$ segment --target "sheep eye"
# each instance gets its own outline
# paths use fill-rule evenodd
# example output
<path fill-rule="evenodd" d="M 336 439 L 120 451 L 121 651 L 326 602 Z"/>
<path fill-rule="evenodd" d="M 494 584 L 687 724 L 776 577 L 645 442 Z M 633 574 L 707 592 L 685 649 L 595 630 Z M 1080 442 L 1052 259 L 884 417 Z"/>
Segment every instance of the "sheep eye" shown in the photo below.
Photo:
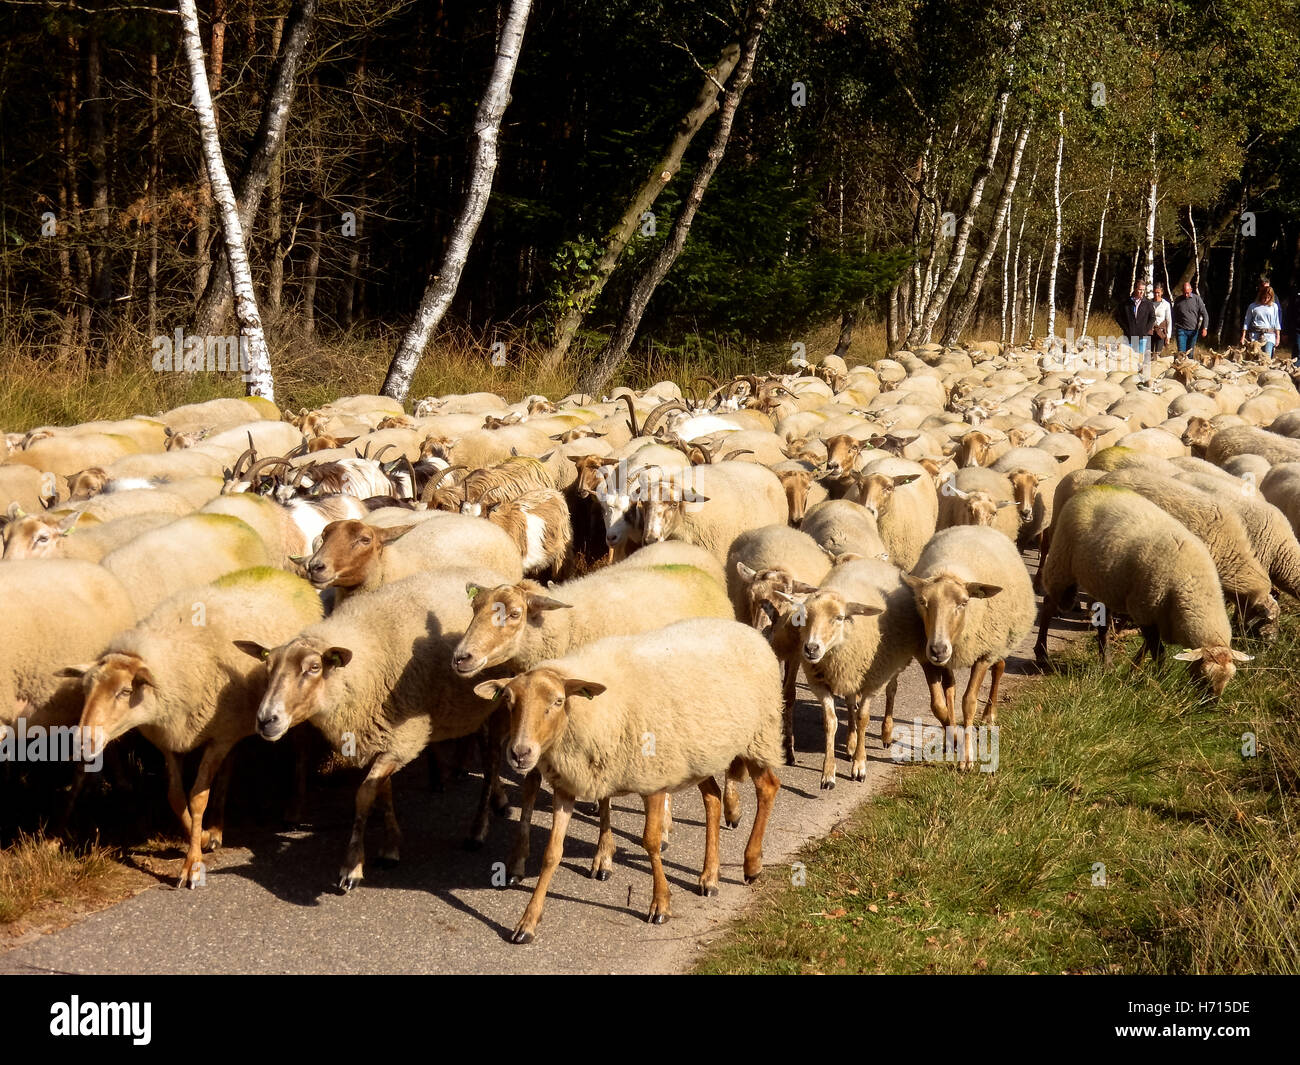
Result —
<path fill-rule="evenodd" d="M 371 543 L 371 538 L 366 537 L 359 540 L 360 545 L 365 546 L 369 546 Z"/>
<path fill-rule="evenodd" d="M 841 614 L 836 616 L 836 622 L 843 623 L 847 620 L 846 615 Z"/>
<path fill-rule="evenodd" d="M 521 611 L 517 608 L 511 611 L 510 618 L 517 619 L 521 617 Z"/>
<path fill-rule="evenodd" d="M 132 693 L 132 688 L 123 688 L 118 691 L 117 696 L 118 699 L 128 699 Z"/>
<path fill-rule="evenodd" d="M 320 673 L 321 665 L 319 662 L 314 662 L 309 665 L 308 670 L 309 673 L 314 675 Z"/>

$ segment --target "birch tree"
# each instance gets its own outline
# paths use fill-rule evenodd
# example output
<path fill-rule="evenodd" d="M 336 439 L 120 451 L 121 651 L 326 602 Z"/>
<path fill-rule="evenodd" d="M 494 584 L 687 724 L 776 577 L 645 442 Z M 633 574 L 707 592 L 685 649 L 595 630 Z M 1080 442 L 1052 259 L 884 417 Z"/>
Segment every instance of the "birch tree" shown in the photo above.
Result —
<path fill-rule="evenodd" d="M 1047 298 L 1048 303 L 1046 335 L 1050 338 L 1055 338 L 1056 302 L 1056 290 L 1062 239 L 1062 214 L 1061 175 L 1064 152 L 1065 132 L 1064 111 L 1058 111 L 1058 136 L 1053 188 L 1054 230 L 1052 255 L 1048 281 Z"/>
<path fill-rule="evenodd" d="M 409 392 L 414 373 L 433 333 L 444 317 L 454 297 L 475 236 L 487 207 L 498 162 L 498 141 L 500 124 L 506 109 L 531 7 L 531 0 L 512 0 L 497 43 L 496 58 L 487 89 L 477 111 L 474 126 L 474 161 L 465 200 L 452 232 L 440 269 L 429 280 L 412 323 L 403 337 L 393 358 L 381 391 L 385 395 L 404 402 Z"/>
<path fill-rule="evenodd" d="M 247 347 L 248 363 L 246 378 L 247 393 L 274 402 L 274 384 L 271 364 L 255 296 L 235 194 L 224 163 L 205 65 L 196 0 L 179 0 L 182 43 L 191 79 L 193 106 L 197 115 L 202 152 L 214 200 L 217 206 L 232 280 L 235 308 L 241 339 L 241 350 Z"/>

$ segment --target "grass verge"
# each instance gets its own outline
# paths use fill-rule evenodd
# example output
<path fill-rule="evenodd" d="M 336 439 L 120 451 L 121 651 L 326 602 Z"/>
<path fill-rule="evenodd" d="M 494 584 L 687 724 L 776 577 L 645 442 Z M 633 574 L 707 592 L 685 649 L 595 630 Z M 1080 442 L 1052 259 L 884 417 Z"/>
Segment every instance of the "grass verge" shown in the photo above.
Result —
<path fill-rule="evenodd" d="M 52 909 L 75 912 L 85 908 L 94 908 L 121 893 L 123 868 L 115 862 L 109 849 L 93 844 L 72 848 L 64 846 L 59 840 L 39 835 L 24 834 L 12 845 L 0 851 L 0 930 L 8 934 L 37 916 L 50 916 Z"/>
<path fill-rule="evenodd" d="M 1118 652 L 1112 670 L 1103 671 L 1088 640 L 1065 652 L 1058 673 L 1024 682 L 1000 713 L 1000 765 L 994 774 L 958 774 L 951 765 L 908 768 L 890 793 L 863 806 L 841 829 L 801 854 L 806 882 L 795 887 L 789 870 L 773 868 L 746 915 L 710 945 L 696 970 L 703 973 L 1048 973 L 1294 973 L 1300 970 L 1300 850 L 1296 825 L 1300 756 L 1296 731 L 1300 678 L 1300 617 L 1288 615 L 1278 642 L 1240 672 L 1217 707 L 1200 703 L 1180 662 L 1134 671 Z"/>

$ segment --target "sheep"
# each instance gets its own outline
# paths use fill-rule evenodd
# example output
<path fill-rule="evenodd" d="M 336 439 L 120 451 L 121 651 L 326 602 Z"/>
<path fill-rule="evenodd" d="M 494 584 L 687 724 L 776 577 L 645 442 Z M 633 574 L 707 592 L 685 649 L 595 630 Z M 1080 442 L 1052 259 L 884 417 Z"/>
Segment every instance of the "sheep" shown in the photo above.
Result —
<path fill-rule="evenodd" d="M 800 529 L 817 542 L 824 550 L 833 555 L 851 553 L 864 557 L 890 561 L 889 553 L 880 534 L 875 516 L 860 504 L 847 500 L 828 500 L 809 509 Z"/>
<path fill-rule="evenodd" d="M 1009 476 L 978 466 L 964 467 L 944 479 L 939 490 L 938 529 L 959 525 L 977 525 L 994 527 L 1015 543 L 1019 535 L 1021 520 L 1015 488 Z M 1033 476 L 1021 474 L 1022 479 Z"/>
<path fill-rule="evenodd" d="M 23 510 L 30 512 L 38 511 L 57 503 L 59 494 L 57 480 L 54 475 L 24 465 L 0 464 L 0 510 L 7 510 L 12 503 L 18 503 Z"/>
<path fill-rule="evenodd" d="M 919 464 L 905 459 L 889 457 L 870 462 L 858 475 L 856 494 L 851 497 L 876 515 L 879 531 L 889 553 L 891 562 L 907 569 L 917 561 L 925 544 L 935 531 L 938 515 L 938 499 L 933 480 Z"/>
<path fill-rule="evenodd" d="M 403 526 L 380 528 L 355 519 L 330 522 L 321 533 L 319 546 L 305 563 L 307 577 L 317 589 L 335 588 L 335 608 L 358 592 L 370 591 L 418 573 L 435 571 L 448 563 L 475 565 L 501 573 L 513 581 L 522 578 L 523 572 L 518 550 L 508 534 L 485 520 L 457 514 L 448 514 Z"/>
<path fill-rule="evenodd" d="M 723 566 L 714 556 L 701 547 L 681 541 L 670 540 L 643 546 L 618 564 L 625 569 L 658 566 L 689 566 L 706 573 L 721 587 L 726 588 L 728 583 Z"/>
<path fill-rule="evenodd" d="M 1165 641 L 1188 649 L 1174 657 L 1192 663 L 1192 674 L 1218 698 L 1236 671 L 1236 662 L 1251 658 L 1231 648 L 1231 634 L 1218 575 L 1208 548 L 1178 520 L 1132 490 L 1114 485 L 1093 485 L 1076 492 L 1057 517 L 1051 547 L 1041 573 L 1043 598 L 1035 656 L 1045 664 L 1047 631 L 1061 604 L 1071 601 L 1077 590 L 1104 604 L 1110 612 L 1126 614 L 1142 631 L 1144 642 L 1138 659 L 1148 650 L 1158 659 Z M 1108 664 L 1108 624 L 1096 626 L 1103 662 Z"/>
<path fill-rule="evenodd" d="M 488 521 L 508 534 L 522 559 L 523 573 L 530 576 L 549 570 L 552 578 L 558 578 L 570 561 L 573 543 L 573 531 L 570 513 L 564 496 L 554 489 L 547 488 L 530 491 L 510 500 L 493 505 L 486 515 Z"/>
<path fill-rule="evenodd" d="M 677 473 L 665 470 L 657 482 L 652 480 L 641 504 L 643 512 L 643 540 L 646 544 L 675 537 L 702 546 L 725 564 L 732 542 L 743 532 L 770 524 L 787 524 L 788 508 L 783 487 L 775 474 L 763 467 L 747 463 L 727 462 L 717 465 L 701 466 Z"/>
<path fill-rule="evenodd" d="M 735 539 L 728 553 L 725 569 L 728 592 L 736 619 L 764 631 L 769 613 L 764 607 L 771 602 L 763 597 L 764 586 L 776 580 L 782 583 L 792 581 L 816 587 L 830 570 L 830 561 L 820 544 L 805 532 L 774 524 L 745 532 Z M 784 575 L 784 581 L 777 577 L 775 570 Z"/>
<path fill-rule="evenodd" d="M 1259 490 L 1268 503 L 1280 510 L 1287 519 L 1294 531 L 1300 531 L 1300 463 L 1288 462 L 1273 467 L 1259 482 Z"/>
<path fill-rule="evenodd" d="M 294 519 L 294 511 L 265 497 L 247 493 L 219 495 L 202 506 L 197 513 L 226 515 L 239 519 L 255 530 L 266 546 L 271 563 L 278 568 L 294 571 L 294 558 L 304 557 L 310 552 L 312 541 L 308 540 L 303 529 Z"/>
<path fill-rule="evenodd" d="M 750 628 L 731 620 L 686 620 L 649 633 L 606 638 L 509 679 L 485 680 L 473 688 L 477 695 L 511 714 L 507 759 L 512 769 L 525 774 L 537 767 L 552 784 L 555 801 L 551 834 L 536 888 L 511 938 L 515 944 L 533 940 L 551 880 L 562 857 L 564 839 L 576 797 L 638 794 L 645 800 L 646 820 L 642 842 L 650 858 L 655 886 L 647 920 L 660 925 L 672 915 L 660 850 L 666 800 L 669 793 L 697 784 L 706 807 L 706 848 L 698 890 L 705 896 L 718 890 L 721 798 L 714 774 L 744 766 L 754 781 L 758 808 L 743 860 L 745 881 L 750 883 L 762 870 L 762 840 L 780 782 L 773 770 L 780 756 L 781 720 L 779 665 L 769 645 Z"/>
<path fill-rule="evenodd" d="M 530 580 L 488 588 L 473 586 L 466 588 L 472 599 L 473 618 L 452 655 L 452 668 L 458 676 L 469 678 L 498 665 L 515 672 L 528 671 L 544 659 L 558 657 L 605 636 L 635 634 L 688 618 L 732 618 L 732 609 L 723 587 L 708 571 L 679 563 L 640 567 L 628 561 L 596 571 L 585 577 L 547 589 Z M 528 828 L 541 775 L 531 773 L 523 785 L 520 827 L 507 867 L 512 883 L 522 881 L 529 848 Z M 608 803 L 601 803 L 601 833 L 590 875 L 601 880 L 608 878 L 614 851 Z M 729 783 L 727 797 L 727 822 L 732 827 L 739 819 L 738 797 Z"/>
<path fill-rule="evenodd" d="M 527 492 L 554 487 L 553 480 L 545 465 L 538 459 L 525 456 L 515 456 L 489 468 L 476 470 L 467 476 L 461 484 L 465 501 L 461 508 L 461 512 L 480 517 L 486 508 L 515 499 Z"/>
<path fill-rule="evenodd" d="M 161 513 L 144 513 L 102 523 L 92 520 L 79 521 L 83 516 L 76 512 L 58 517 L 51 515 L 21 515 L 3 526 L 3 559 L 8 560 L 31 558 L 65 558 L 99 562 L 103 556 L 144 533 L 172 521 L 171 516 Z"/>
<path fill-rule="evenodd" d="M 364 827 L 376 797 L 384 808 L 387 840 L 380 857 L 394 863 L 399 857 L 400 831 L 392 806 L 391 776 L 434 742 L 475 735 L 493 712 L 456 678 L 451 668 L 451 653 L 472 616 L 465 585 L 496 586 L 504 578 L 488 569 L 448 566 L 434 574 L 417 574 L 348 600 L 327 618 L 273 649 L 242 640 L 239 648 L 267 663 L 268 686 L 256 713 L 256 732 L 266 740 L 278 740 L 293 726 L 309 719 L 334 750 L 346 750 L 367 772 L 356 793 L 353 827 L 337 882 L 344 894 L 358 885 L 364 876 Z M 468 843 L 479 847 L 487 835 L 489 802 L 505 806 L 494 759 L 485 764 L 484 785 Z M 504 734 L 504 718 L 498 718 L 488 749 Z"/>
<path fill-rule="evenodd" d="M 226 515 L 205 514 L 188 516 L 146 532 L 103 556 L 100 564 L 120 579 L 127 589 L 136 608 L 136 619 L 143 619 L 164 599 L 183 588 L 211 582 L 232 571 L 271 564 L 267 548 L 251 527 L 238 519 Z"/>
<path fill-rule="evenodd" d="M 958 768 L 973 768 L 974 728 L 979 690 L 985 674 L 992 667 L 991 693 L 983 715 L 989 724 L 996 724 L 998 692 L 1006 658 L 1030 630 L 1035 618 L 1035 600 L 1030 578 L 1015 546 L 993 528 L 961 526 L 942 530 L 930 540 L 913 570 L 902 578 L 913 593 L 925 629 L 925 658 L 922 663 L 930 687 L 932 712 L 947 729 L 954 725 L 955 669 L 970 666 L 970 677 L 962 700 L 964 753 Z"/>
<path fill-rule="evenodd" d="M 0 725 L 11 725 L 21 716 L 34 723 L 76 724 L 81 708 L 79 688 L 55 676 L 55 671 L 70 661 L 97 656 L 113 635 L 135 623 L 135 609 L 125 586 L 112 574 L 90 561 L 63 559 L 27 559 L 0 564 L 0 648 Z"/>
<path fill-rule="evenodd" d="M 10 456 L 9 463 L 27 465 L 39 471 L 47 471 L 59 476 L 66 476 L 91 466 L 106 466 L 121 457 L 141 451 L 139 445 L 127 436 L 99 433 L 79 435 L 66 434 L 40 440 Z"/>
<path fill-rule="evenodd" d="M 1237 514 L 1211 496 L 1175 479 L 1140 468 L 1132 468 L 1103 475 L 1100 483 L 1129 488 L 1158 506 L 1183 524 L 1204 543 L 1213 558 L 1223 590 L 1235 605 L 1245 630 L 1255 636 L 1270 639 L 1276 635 L 1279 607 L 1271 592 L 1270 576 L 1255 555 L 1245 529 Z"/>
<path fill-rule="evenodd" d="M 1273 585 L 1295 598 L 1300 598 L 1300 543 L 1283 512 L 1263 498 L 1252 481 L 1236 482 L 1238 490 L 1233 492 L 1225 475 L 1215 476 L 1198 473 L 1180 472 L 1178 479 L 1211 495 L 1221 504 L 1235 512 L 1242 522 L 1256 557 L 1268 572 Z"/>
<path fill-rule="evenodd" d="M 162 488 L 156 489 L 135 488 L 100 494 L 75 505 L 68 505 L 52 512 L 73 512 L 98 521 L 107 522 L 144 513 L 161 513 L 177 519 L 193 513 L 193 508 L 187 499 Z"/>
<path fill-rule="evenodd" d="M 886 703 L 880 742 L 887 750 L 892 741 L 893 713 L 898 677 L 912 660 L 921 656 L 925 642 L 925 631 L 912 593 L 898 568 L 876 560 L 861 560 L 834 567 L 818 589 L 805 598 L 788 620 L 797 630 L 798 659 L 813 695 L 822 704 L 826 746 L 821 779 L 822 790 L 835 787 L 834 739 L 838 723 L 835 712 L 835 696 L 849 699 L 850 711 L 847 753 L 852 762 L 850 778 L 859 782 L 866 779 L 866 729 L 870 719 L 869 700 L 885 689 Z M 786 702 L 787 755 L 791 750 L 792 705 Z"/>
<path fill-rule="evenodd" d="M 1300 461 L 1300 441 L 1249 425 L 1224 427 L 1216 432 L 1207 446 L 1204 457 L 1210 462 L 1221 467 L 1228 458 L 1243 454 L 1253 454 L 1261 456 L 1271 465 L 1280 463 Z"/>
<path fill-rule="evenodd" d="M 84 702 L 79 724 L 98 749 L 136 727 L 163 754 L 167 764 L 169 800 L 188 837 L 188 849 L 177 886 L 194 888 L 202 882 L 201 854 L 204 848 L 217 849 L 223 840 L 221 801 L 217 802 L 210 832 L 202 830 L 211 786 L 237 741 L 254 734 L 254 713 L 265 689 L 266 671 L 238 651 L 236 643 L 248 637 L 276 645 L 321 618 L 321 602 L 305 581 L 276 569 L 261 567 L 230 573 L 211 584 L 188 588 L 165 600 L 136 626 L 115 636 L 93 662 L 63 667 L 58 675 L 79 680 Z M 201 748 L 204 753 L 187 801 L 181 785 L 181 754 Z"/>
<path fill-rule="evenodd" d="M 236 398 L 221 398 L 179 407 L 157 416 L 157 420 L 176 432 L 188 432 L 206 429 L 211 432 L 217 432 L 247 423 L 252 419 L 269 420 L 280 420 L 281 414 L 272 404 L 258 397 Z"/>

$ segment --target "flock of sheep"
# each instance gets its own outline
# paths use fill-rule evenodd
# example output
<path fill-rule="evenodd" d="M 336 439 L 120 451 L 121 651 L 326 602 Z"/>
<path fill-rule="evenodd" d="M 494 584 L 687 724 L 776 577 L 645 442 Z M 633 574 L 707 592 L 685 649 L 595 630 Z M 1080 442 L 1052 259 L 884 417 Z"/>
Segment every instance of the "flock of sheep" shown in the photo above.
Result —
<path fill-rule="evenodd" d="M 576 800 L 598 802 L 602 828 L 591 876 L 605 880 L 612 868 L 611 796 L 641 795 L 654 884 L 649 919 L 660 923 L 672 912 L 659 853 L 675 790 L 699 786 L 707 815 L 700 893 L 718 892 L 720 822 L 740 823 L 740 782 L 752 779 L 757 804 L 743 866 L 747 881 L 760 874 L 764 829 L 780 786 L 775 767 L 794 763 L 793 712 L 799 670 L 823 709 L 822 788 L 836 786 L 837 696 L 848 708 L 847 777 L 865 779 L 871 698 L 886 695 L 879 742 L 890 748 L 897 680 L 915 660 L 968 769 L 984 677 L 991 678 L 982 721 L 994 723 L 1005 660 L 1038 623 L 1040 658 L 1053 617 L 1089 598 L 1102 654 L 1118 618 L 1138 628 L 1154 658 L 1168 642 L 1216 697 L 1248 656 L 1231 646 L 1235 633 L 1267 640 L 1278 628 L 1277 590 L 1300 596 L 1300 395 L 1286 370 L 1255 358 L 1206 365 L 1178 355 L 1106 371 L 1061 350 L 926 347 L 853 368 L 834 356 L 784 373 L 630 391 L 509 403 L 493 393 L 426 398 L 409 415 L 385 397 L 353 396 L 292 417 L 257 399 L 220 399 L 147 416 L 0 437 L 4 559 L 0 567 L 0 727 L 68 729 L 95 750 L 135 728 L 165 756 L 171 804 L 189 841 L 180 884 L 196 884 L 203 850 L 221 845 L 221 787 L 234 746 L 250 736 L 273 741 L 308 720 L 341 756 L 364 769 L 338 885 L 346 892 L 363 878 L 365 825 L 377 800 L 384 815 L 383 860 L 400 854 L 391 776 L 433 744 L 477 736 L 485 772 L 469 841 L 484 843 L 492 814 L 509 808 L 500 762 L 522 776 L 520 824 L 506 864 L 512 884 L 525 878 L 532 809 L 543 778 L 554 791 L 554 823 L 535 890 L 512 939 L 532 940 Z M 196 779 L 185 789 L 181 756 L 200 751 Z M 955 682 L 968 669 L 957 727 Z M 1039 551 L 1033 580 L 1021 552 Z"/>

